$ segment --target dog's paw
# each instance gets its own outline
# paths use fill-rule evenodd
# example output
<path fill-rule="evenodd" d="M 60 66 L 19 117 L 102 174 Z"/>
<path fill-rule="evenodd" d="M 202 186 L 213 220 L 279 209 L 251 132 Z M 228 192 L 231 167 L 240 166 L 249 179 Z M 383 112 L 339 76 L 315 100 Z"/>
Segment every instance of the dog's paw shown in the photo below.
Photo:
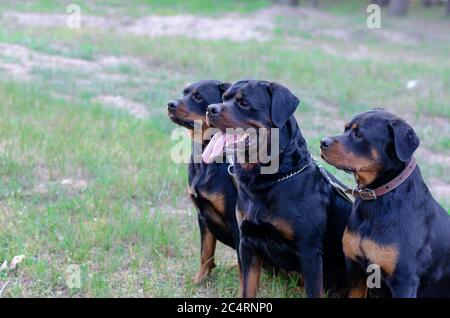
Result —
<path fill-rule="evenodd" d="M 206 271 L 200 270 L 193 278 L 192 280 L 194 284 L 199 284 L 208 276 L 209 272 L 210 271 Z"/>

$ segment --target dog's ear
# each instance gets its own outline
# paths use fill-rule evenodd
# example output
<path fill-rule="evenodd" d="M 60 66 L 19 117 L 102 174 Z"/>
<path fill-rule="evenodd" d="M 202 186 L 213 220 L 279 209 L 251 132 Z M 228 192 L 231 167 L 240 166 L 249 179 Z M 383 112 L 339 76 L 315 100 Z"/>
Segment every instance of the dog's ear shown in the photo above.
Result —
<path fill-rule="evenodd" d="M 298 98 L 287 88 L 277 83 L 272 82 L 268 84 L 268 89 L 272 98 L 271 111 L 271 119 L 273 124 L 277 127 L 282 127 L 287 121 L 294 113 L 296 109 L 300 102 Z"/>
<path fill-rule="evenodd" d="M 396 154 L 399 159 L 404 162 L 408 162 L 411 158 L 413 154 L 418 147 L 420 143 L 419 139 L 412 127 L 403 120 L 399 119 L 389 122 L 389 128 L 390 132 L 393 137 L 395 149 Z"/>
<path fill-rule="evenodd" d="M 222 95 L 230 88 L 232 84 L 227 82 L 222 82 L 224 83 L 219 83 L 218 86 L 220 94 Z"/>

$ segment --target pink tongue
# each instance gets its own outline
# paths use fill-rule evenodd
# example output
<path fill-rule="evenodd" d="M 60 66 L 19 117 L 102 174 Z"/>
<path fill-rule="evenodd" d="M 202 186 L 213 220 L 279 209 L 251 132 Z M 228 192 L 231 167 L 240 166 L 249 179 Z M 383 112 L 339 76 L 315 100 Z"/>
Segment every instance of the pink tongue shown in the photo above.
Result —
<path fill-rule="evenodd" d="M 234 135 L 225 135 L 221 132 L 217 132 L 211 139 L 209 143 L 205 149 L 202 154 L 202 158 L 205 163 L 209 163 L 213 162 L 216 157 L 223 155 L 225 144 L 230 145 L 235 142 L 236 136 Z"/>
<path fill-rule="evenodd" d="M 211 139 L 209 143 L 205 149 L 202 154 L 202 158 L 205 163 L 209 163 L 213 162 L 215 158 L 223 153 L 223 149 L 225 144 L 225 134 L 224 136 L 222 132 L 217 132 Z"/>

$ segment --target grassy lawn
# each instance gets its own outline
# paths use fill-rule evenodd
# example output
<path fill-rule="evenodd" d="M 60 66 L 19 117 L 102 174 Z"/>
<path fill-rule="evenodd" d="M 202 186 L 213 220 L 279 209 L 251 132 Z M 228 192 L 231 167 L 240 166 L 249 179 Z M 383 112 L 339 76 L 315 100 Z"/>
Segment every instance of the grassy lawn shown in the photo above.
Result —
<path fill-rule="evenodd" d="M 61 8 L 65 9 L 69 4 L 75 3 L 81 6 L 85 12 L 92 14 L 107 14 L 115 11 L 133 16 L 137 16 L 154 13 L 167 15 L 174 14 L 183 14 L 190 13 L 195 14 L 218 15 L 224 12 L 233 12 L 248 13 L 268 6 L 271 0 L 253 0 L 249 1 L 235 0 L 171 0 L 169 4 L 166 0 L 136 0 L 125 2 L 122 0 L 110 0 L 106 1 L 98 0 L 80 0 L 76 1 L 66 0 L 43 0 L 25 1 L 18 3 L 14 0 L 4 0 L 0 6 L 6 10 L 19 10 L 25 12 L 34 12 L 61 13 Z"/>
<path fill-rule="evenodd" d="M 8 15 L 0 17 L 0 205 L 0 265 L 18 255 L 26 256 L 16 270 L 0 270 L 0 291 L 5 286 L 1 297 L 39 296 L 44 297 L 233 297 L 237 295 L 238 283 L 234 252 L 219 244 L 216 254 L 218 266 L 204 284 L 196 286 L 190 282 L 199 264 L 199 236 L 194 208 L 186 197 L 186 166 L 171 162 L 170 152 L 175 142 L 170 137 L 175 126 L 165 116 L 166 101 L 179 95 L 186 83 L 206 78 L 233 81 L 247 77 L 276 80 L 289 86 L 303 101 L 296 115 L 312 152 L 317 159 L 319 141 L 323 136 L 339 133 L 354 113 L 381 106 L 405 118 L 413 125 L 422 141 L 417 156 L 423 174 L 436 198 L 450 211 L 450 176 L 446 172 L 450 167 L 450 34 L 444 32 L 450 25 L 437 8 L 426 12 L 418 6 L 404 19 L 385 18 L 381 30 L 366 29 L 364 8 L 360 1 L 349 1 L 344 7 L 333 1 L 325 2 L 321 10 L 269 8 L 269 1 L 206 0 L 174 1 L 139 0 L 131 2 L 113 1 L 79 1 L 84 12 L 102 21 L 99 26 L 72 30 L 57 24 L 50 26 L 23 24 Z M 221 16 L 223 12 L 230 13 L 237 21 L 248 19 L 272 23 L 268 39 L 260 39 L 256 29 L 254 38 L 242 41 L 219 38 L 199 38 L 190 34 L 149 36 L 126 31 L 130 22 L 152 14 L 165 16 L 195 14 L 200 18 Z M 17 2 L 7 0 L 0 3 L 0 12 L 64 15 L 67 1 L 46 0 Z M 294 278 L 272 277 L 265 273 L 259 295 L 270 297 L 304 297 Z M 68 289 L 66 282 L 66 267 L 71 264 L 79 265 L 82 272 L 82 288 Z M 352 178 L 321 162 L 349 185 L 353 184 Z M 125 106 L 117 107 L 104 102 L 119 97 Z M 136 118 L 135 108 L 145 113 L 145 118 Z"/>

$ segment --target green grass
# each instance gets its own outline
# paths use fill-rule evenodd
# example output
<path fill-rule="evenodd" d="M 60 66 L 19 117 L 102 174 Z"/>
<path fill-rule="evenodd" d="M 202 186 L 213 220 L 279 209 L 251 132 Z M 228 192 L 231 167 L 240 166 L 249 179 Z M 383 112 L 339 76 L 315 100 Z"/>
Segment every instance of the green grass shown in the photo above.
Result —
<path fill-rule="evenodd" d="M 223 12 L 233 12 L 248 13 L 266 7 L 270 4 L 270 0 L 253 0 L 249 1 L 243 0 L 172 0 L 168 2 L 164 0 L 135 0 L 127 2 L 125 7 L 123 1 L 119 0 L 110 0 L 106 2 L 99 0 L 81 0 L 76 2 L 84 13 L 93 14 L 105 14 L 115 10 L 125 10 L 128 15 L 135 16 L 140 16 L 146 14 L 172 14 L 187 13 L 196 14 L 217 15 Z M 26 12 L 34 12 L 65 13 L 68 5 L 74 3 L 72 0 L 38 0 L 18 3 L 12 0 L 5 0 L 0 4 L 0 8 L 11 9 L 13 6 L 15 10 Z"/>
<path fill-rule="evenodd" d="M 291 16 L 277 18 L 272 41 L 235 43 L 225 40 L 210 41 L 176 37 L 148 38 L 95 29 L 82 29 L 13 27 L 7 23 L 0 31 L 0 42 L 21 45 L 49 59 L 64 57 L 88 62 L 93 68 L 55 66 L 48 63 L 37 63 L 29 69 L 30 80 L 1 75 L 0 89 L 0 263 L 22 253 L 27 257 L 16 271 L 0 271 L 0 286 L 10 281 L 2 296 L 141 297 L 168 297 L 237 296 L 238 282 L 233 251 L 219 244 L 217 254 L 217 267 L 204 284 L 196 286 L 190 281 L 199 267 L 199 236 L 194 207 L 186 198 L 186 166 L 171 162 L 170 152 L 175 142 L 169 138 L 175 126 L 165 117 L 165 103 L 179 94 L 186 83 L 205 78 L 233 81 L 246 77 L 276 80 L 289 86 L 302 100 L 297 116 L 311 151 L 318 159 L 318 145 L 322 136 L 338 134 L 354 113 L 382 106 L 408 119 L 421 137 L 421 147 L 418 153 L 419 165 L 428 183 L 450 184 L 446 159 L 450 154 L 450 115 L 448 106 L 450 81 L 449 41 L 436 41 L 433 34 L 417 42 L 395 43 L 386 40 L 361 25 L 360 4 L 353 0 L 341 6 L 331 1 L 323 4 L 327 24 L 318 16 L 308 17 L 311 27 L 304 27 L 302 19 Z M 267 6 L 270 1 L 220 1 L 173 1 L 170 6 L 164 1 L 139 0 L 131 3 L 115 0 L 107 3 L 99 1 L 80 2 L 89 14 L 110 14 L 135 16 L 149 14 L 181 14 L 218 15 L 225 11 L 245 14 Z M 100 95 L 118 95 L 145 105 L 152 115 L 147 120 L 139 120 L 124 111 L 103 107 L 93 100 Z M 304 297 L 293 278 L 273 277 L 265 273 L 260 296 Z M 0 8 L 11 11 L 60 13 L 64 1 L 41 1 L 2 1 Z M 393 32 L 431 32 L 416 28 L 419 7 L 413 14 L 405 19 L 385 21 L 387 30 Z M 80 265 L 82 274 L 82 289 L 68 289 L 65 281 L 65 268 L 71 264 Z M 350 39 L 342 40 L 322 32 L 326 28 L 347 31 Z M 436 28 L 449 27 L 447 21 L 426 16 L 424 21 Z M 354 183 L 351 177 L 319 161 L 349 185 Z M 124 62 L 117 65 L 103 65 L 98 61 L 112 56 Z M 0 51 L 0 63 L 18 63 L 19 57 L 4 57 Z M 441 193 L 437 198 L 449 212 L 450 201 Z M 406 83 L 411 80 L 418 80 L 416 89 L 406 89 Z M 354 55 L 363 46 L 363 53 Z"/>

